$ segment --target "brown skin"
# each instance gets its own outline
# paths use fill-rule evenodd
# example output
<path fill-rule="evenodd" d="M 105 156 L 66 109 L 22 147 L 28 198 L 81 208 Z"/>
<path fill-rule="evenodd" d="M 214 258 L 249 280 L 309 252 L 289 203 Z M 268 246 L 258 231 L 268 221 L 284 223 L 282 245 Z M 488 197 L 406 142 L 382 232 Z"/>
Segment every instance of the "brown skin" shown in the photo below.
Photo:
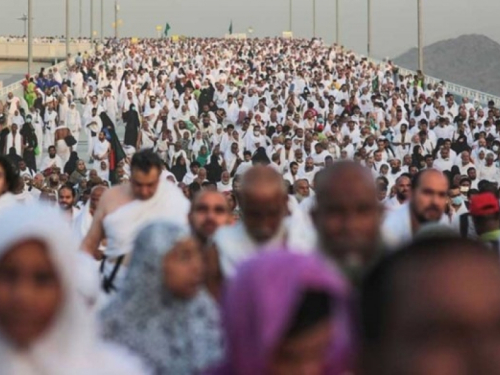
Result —
<path fill-rule="evenodd" d="M 5 172 L 4 168 L 0 165 L 0 195 L 4 194 L 8 189 Z"/>
<path fill-rule="evenodd" d="M 269 375 L 324 375 L 325 359 L 331 344 L 332 333 L 332 324 L 328 321 L 320 323 L 296 337 L 282 341 L 275 350 L 269 368 Z"/>
<path fill-rule="evenodd" d="M 155 193 L 158 187 L 160 181 L 159 179 L 161 172 L 159 169 L 153 168 L 147 173 L 142 171 L 138 169 L 133 169 L 131 174 L 130 181 L 132 192 L 136 199 L 145 200 L 150 199 Z"/>
<path fill-rule="evenodd" d="M 500 374 L 500 287 L 500 271 L 497 258 L 486 256 L 474 249 L 469 252 L 450 255 L 417 265 L 407 264 L 396 272 L 394 283 L 396 287 L 393 306 L 389 312 L 385 336 L 369 356 L 362 359 L 366 369 L 362 374 L 379 375 L 417 375 Z"/>
<path fill-rule="evenodd" d="M 373 259 L 379 238 L 379 232 L 382 216 L 382 208 L 378 200 L 376 187 L 367 169 L 353 162 L 338 163 L 333 167 L 324 171 L 319 178 L 316 191 L 318 203 L 312 213 L 313 221 L 318 233 L 324 252 L 342 265 L 347 265 L 352 258 L 365 264 Z"/>
<path fill-rule="evenodd" d="M 189 218 L 190 225 L 198 240 L 205 244 L 208 240 L 215 232 L 221 226 L 229 224 L 230 218 L 230 213 L 228 204 L 226 198 L 221 193 L 205 190 L 196 196 L 192 203 L 188 219 Z"/>
<path fill-rule="evenodd" d="M 61 307 L 63 296 L 62 286 L 55 269 L 49 257 L 45 244 L 33 239 L 29 239 L 13 246 L 0 260 L 0 331 L 15 345 L 22 348 L 27 347 L 43 335 L 51 325 Z"/>
<path fill-rule="evenodd" d="M 202 254 L 200 250 L 199 244 L 195 239 L 191 238 L 177 243 L 172 250 L 167 253 L 163 260 L 164 281 L 167 289 L 176 297 L 182 299 L 189 299 L 194 297 L 202 284 L 204 276 L 204 267 Z"/>
<path fill-rule="evenodd" d="M 70 211 L 72 208 L 74 201 L 74 199 L 71 190 L 68 188 L 64 188 L 59 191 L 58 197 L 58 201 L 60 208 L 66 211 Z"/>
<path fill-rule="evenodd" d="M 397 179 L 396 187 L 397 193 L 397 198 L 400 203 L 403 203 L 408 200 L 411 194 L 411 180 L 407 177 L 402 176 Z M 403 197 L 403 200 L 400 200 L 400 197 Z"/>
<path fill-rule="evenodd" d="M 413 190 L 410 202 L 411 218 L 413 233 L 417 232 L 421 225 L 430 222 L 435 222 L 439 221 L 443 214 L 448 203 L 448 182 L 445 176 L 440 172 L 434 169 L 430 169 L 422 172 L 418 186 Z"/>
<path fill-rule="evenodd" d="M 90 205 L 89 210 L 91 215 L 93 216 L 97 208 L 99 202 L 103 194 L 107 189 L 106 187 L 102 186 L 97 186 L 92 189 L 90 196 Z"/>
<path fill-rule="evenodd" d="M 219 193 L 205 190 L 197 194 L 192 204 L 188 219 L 193 232 L 203 247 L 206 247 L 208 239 L 212 236 L 219 227 L 229 224 L 232 219 L 227 200 L 224 195 Z M 204 250 L 204 260 L 207 271 L 205 282 L 208 290 L 213 297 L 218 299 L 220 295 L 220 289 L 222 282 L 222 275 L 219 262 L 217 249 L 213 246 Z"/>
<path fill-rule="evenodd" d="M 99 204 L 95 213 L 91 227 L 81 246 L 81 248 L 99 260 L 102 258 L 102 252 L 98 251 L 98 246 L 105 237 L 103 222 L 104 218 L 121 207 L 131 202 L 135 199 L 145 200 L 150 198 L 155 194 L 159 184 L 161 171 L 155 168 L 153 168 L 147 173 L 134 168 L 131 172 L 130 183 L 114 187 L 105 192 L 102 196 Z"/>
<path fill-rule="evenodd" d="M 264 243 L 272 238 L 278 231 L 282 223 L 282 219 L 286 216 L 287 212 L 286 208 L 287 198 L 278 188 L 263 186 L 261 189 L 247 189 L 241 193 L 241 208 L 244 212 L 243 217 L 243 221 L 250 236 L 259 243 Z"/>

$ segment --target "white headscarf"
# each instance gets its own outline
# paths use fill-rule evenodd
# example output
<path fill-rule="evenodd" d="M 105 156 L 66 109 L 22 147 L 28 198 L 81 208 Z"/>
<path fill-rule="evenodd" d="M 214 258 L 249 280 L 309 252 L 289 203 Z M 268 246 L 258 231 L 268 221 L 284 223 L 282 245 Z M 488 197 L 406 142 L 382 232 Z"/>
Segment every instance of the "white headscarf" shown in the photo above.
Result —
<path fill-rule="evenodd" d="M 134 249 L 127 276 L 122 288 L 116 298 L 102 313 L 103 336 L 113 341 L 125 345 L 142 356 L 153 369 L 155 374 L 168 375 L 191 375 L 211 366 L 222 358 L 222 342 L 219 311 L 213 299 L 203 290 L 190 300 L 178 300 L 164 287 L 162 261 L 167 253 L 172 250 L 175 244 L 189 236 L 189 229 L 166 221 L 159 221 L 145 227 L 138 235 L 134 244 Z"/>
<path fill-rule="evenodd" d="M 21 352 L 11 344 L 7 338 L 0 333 L 0 374 L 5 375 L 33 375 L 38 374 L 69 375 L 146 374 L 139 361 L 120 349 L 101 342 L 96 334 L 95 323 L 83 298 L 78 292 L 77 284 L 80 279 L 77 266 L 77 246 L 72 237 L 72 232 L 65 219 L 58 210 L 44 205 L 34 204 L 25 206 L 18 205 L 0 214 L 0 220 L 7 224 L 0 227 L 0 260 L 13 245 L 27 239 L 35 239 L 44 243 L 62 285 L 63 297 L 62 305 L 51 326 L 28 348 Z"/>

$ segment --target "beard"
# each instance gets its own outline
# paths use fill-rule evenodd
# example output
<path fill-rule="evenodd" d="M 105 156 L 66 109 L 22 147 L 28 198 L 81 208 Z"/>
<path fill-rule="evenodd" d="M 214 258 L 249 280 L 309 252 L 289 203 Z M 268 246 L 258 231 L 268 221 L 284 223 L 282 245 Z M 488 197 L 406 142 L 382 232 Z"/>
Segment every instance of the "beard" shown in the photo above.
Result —
<path fill-rule="evenodd" d="M 434 223 L 439 222 L 443 213 L 437 205 L 432 204 L 426 207 L 422 210 L 420 212 L 416 210 L 415 204 L 411 204 L 410 209 L 419 224 Z"/>

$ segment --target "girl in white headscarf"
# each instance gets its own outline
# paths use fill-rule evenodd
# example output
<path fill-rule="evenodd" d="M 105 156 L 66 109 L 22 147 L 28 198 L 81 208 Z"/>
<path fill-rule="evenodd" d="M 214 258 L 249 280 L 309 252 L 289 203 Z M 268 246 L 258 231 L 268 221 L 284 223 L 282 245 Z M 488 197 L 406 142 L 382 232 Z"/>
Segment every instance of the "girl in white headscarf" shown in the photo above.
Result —
<path fill-rule="evenodd" d="M 0 314 L 0 374 L 5 375 L 68 375 L 146 374 L 140 362 L 129 354 L 116 347 L 105 344 L 98 339 L 90 310 L 78 289 L 77 284 L 80 279 L 77 267 L 77 246 L 72 240 L 72 232 L 59 212 L 52 208 L 36 204 L 27 206 L 16 206 L 0 214 L 0 220 L 5 224 L 0 227 Z"/>
<path fill-rule="evenodd" d="M 116 298 L 102 313 L 104 336 L 131 349 L 142 356 L 145 362 L 152 367 L 156 375 L 187 375 L 196 374 L 219 360 L 222 355 L 220 323 L 219 311 L 215 303 L 205 290 L 200 290 L 203 274 L 203 264 L 202 255 L 194 240 L 189 237 L 189 230 L 167 222 L 158 222 L 148 226 L 140 232 L 135 242 L 134 249 L 128 273 L 123 286 Z"/>

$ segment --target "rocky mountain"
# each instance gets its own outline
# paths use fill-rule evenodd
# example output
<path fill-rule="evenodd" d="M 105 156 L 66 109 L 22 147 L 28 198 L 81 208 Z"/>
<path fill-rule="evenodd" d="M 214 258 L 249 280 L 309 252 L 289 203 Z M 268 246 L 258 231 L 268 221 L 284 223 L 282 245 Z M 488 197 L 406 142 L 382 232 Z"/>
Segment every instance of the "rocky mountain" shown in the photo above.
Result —
<path fill-rule="evenodd" d="M 500 44 L 483 35 L 464 35 L 457 38 L 438 42 L 424 48 L 424 73 L 428 75 L 488 93 L 500 96 Z M 409 69 L 416 70 L 418 63 L 418 50 L 414 48 L 393 60 L 396 64 Z"/>

